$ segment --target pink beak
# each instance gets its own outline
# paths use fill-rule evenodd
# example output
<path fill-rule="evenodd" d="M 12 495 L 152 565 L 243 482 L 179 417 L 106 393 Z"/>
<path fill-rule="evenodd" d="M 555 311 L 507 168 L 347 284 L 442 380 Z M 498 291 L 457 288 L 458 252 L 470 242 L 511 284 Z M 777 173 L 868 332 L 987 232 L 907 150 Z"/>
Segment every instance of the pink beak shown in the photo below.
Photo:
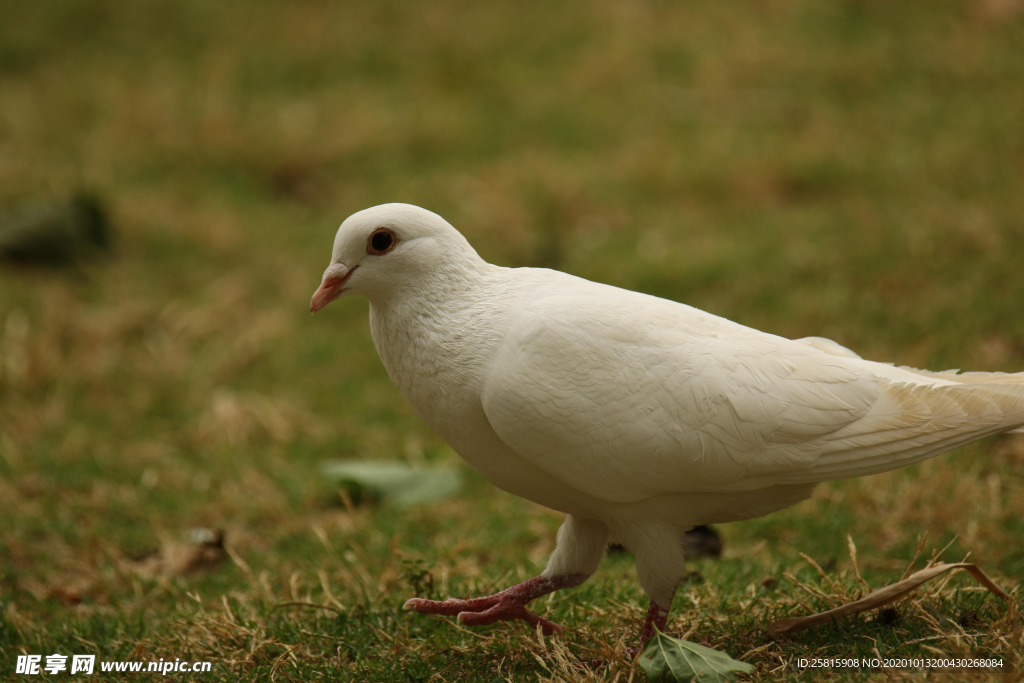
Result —
<path fill-rule="evenodd" d="M 330 266 L 325 272 L 321 284 L 312 297 L 310 307 L 311 314 L 315 313 L 323 308 L 343 293 L 345 284 L 358 267 L 349 269 L 341 263 Z"/>

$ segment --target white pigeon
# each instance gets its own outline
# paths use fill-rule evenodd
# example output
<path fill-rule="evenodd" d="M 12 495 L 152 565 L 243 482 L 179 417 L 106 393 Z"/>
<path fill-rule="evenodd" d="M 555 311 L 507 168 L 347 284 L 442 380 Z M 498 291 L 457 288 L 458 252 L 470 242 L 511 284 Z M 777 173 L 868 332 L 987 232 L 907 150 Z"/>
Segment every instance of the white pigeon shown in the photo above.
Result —
<path fill-rule="evenodd" d="M 408 204 L 386 204 L 357 212 L 343 222 L 335 237 L 331 262 L 310 304 L 314 313 L 341 295 L 359 294 L 369 298 L 372 339 L 392 381 L 425 421 L 475 469 L 498 488 L 567 514 L 543 574 L 486 598 L 437 601 L 413 598 L 405 606 L 421 613 L 455 616 L 467 626 L 520 619 L 551 634 L 560 627 L 526 610 L 527 602 L 554 591 L 579 585 L 595 572 L 610 541 L 634 552 L 640 584 L 651 600 L 640 643 L 665 624 L 677 586 L 685 574 L 681 537 L 693 526 L 759 517 L 806 499 L 819 482 L 869 475 L 899 468 L 1024 424 L 1024 374 L 934 372 L 868 361 L 826 338 L 791 340 L 764 333 L 679 303 L 593 282 L 549 269 L 497 267 L 484 261 L 457 230 L 435 213 Z"/>

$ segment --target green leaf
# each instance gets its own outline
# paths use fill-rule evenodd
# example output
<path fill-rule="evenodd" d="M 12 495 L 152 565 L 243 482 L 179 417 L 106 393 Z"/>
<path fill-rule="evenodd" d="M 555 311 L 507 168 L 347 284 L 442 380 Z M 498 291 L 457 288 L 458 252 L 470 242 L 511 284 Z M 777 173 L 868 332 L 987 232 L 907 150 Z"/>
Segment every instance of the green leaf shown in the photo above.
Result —
<path fill-rule="evenodd" d="M 402 506 L 408 506 L 447 498 L 458 492 L 462 485 L 462 477 L 457 470 L 431 467 L 413 467 L 403 462 L 385 461 L 334 461 L 322 463 L 321 470 L 327 479 L 343 484 L 371 491 L 376 496 L 391 504 Z"/>
<path fill-rule="evenodd" d="M 734 660 L 724 653 L 687 641 L 676 639 L 665 635 L 656 629 L 656 633 L 648 642 L 643 654 L 638 661 L 652 683 L 688 683 L 693 680 L 702 683 L 725 683 L 737 680 L 735 672 L 749 673 L 755 669 L 752 665 Z"/>

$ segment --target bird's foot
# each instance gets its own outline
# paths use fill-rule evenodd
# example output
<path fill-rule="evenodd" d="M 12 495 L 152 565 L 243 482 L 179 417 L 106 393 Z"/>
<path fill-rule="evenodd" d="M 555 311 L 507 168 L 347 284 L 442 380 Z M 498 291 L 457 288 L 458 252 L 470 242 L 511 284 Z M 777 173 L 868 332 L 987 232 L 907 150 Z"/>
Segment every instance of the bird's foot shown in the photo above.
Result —
<path fill-rule="evenodd" d="M 524 620 L 534 628 L 539 625 L 545 635 L 563 632 L 562 628 L 556 624 L 527 610 L 524 605 L 514 598 L 498 594 L 469 600 L 453 599 L 442 601 L 436 601 L 418 598 L 412 598 L 405 603 L 404 607 L 422 614 L 432 614 L 456 617 L 459 623 L 470 626 L 488 625 L 500 621 Z"/>
<path fill-rule="evenodd" d="M 532 600 L 560 589 L 578 585 L 587 577 L 581 575 L 551 578 L 537 577 L 489 596 L 471 599 L 452 599 L 437 601 L 420 598 L 412 598 L 405 603 L 404 608 L 423 614 L 432 614 L 456 617 L 459 623 L 469 626 L 489 625 L 499 621 L 524 620 L 535 630 L 539 625 L 545 635 L 564 632 L 560 626 L 527 610 L 524 606 Z"/>
<path fill-rule="evenodd" d="M 661 607 L 651 599 L 638 647 L 626 649 L 631 658 L 636 659 L 640 654 L 649 638 L 653 636 L 656 628 L 660 631 L 664 631 L 667 624 L 669 610 Z"/>

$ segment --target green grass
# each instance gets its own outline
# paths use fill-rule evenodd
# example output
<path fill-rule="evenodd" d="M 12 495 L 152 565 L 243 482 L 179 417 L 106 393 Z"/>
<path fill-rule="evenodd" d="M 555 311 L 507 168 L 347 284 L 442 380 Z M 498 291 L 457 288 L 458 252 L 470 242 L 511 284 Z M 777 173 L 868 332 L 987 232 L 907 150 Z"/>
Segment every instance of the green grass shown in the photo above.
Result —
<path fill-rule="evenodd" d="M 342 218 L 385 200 L 417 203 L 445 215 L 491 261 L 504 265 L 541 265 L 678 300 L 783 336 L 828 335 L 869 358 L 934 368 L 1024 371 L 1024 7 L 1016 0 L 869 2 L 737 2 L 298 3 L 92 2 L 4 3 L 0 32 L 0 201 L 5 205 L 92 187 L 110 204 L 119 234 L 115 257 L 68 271 L 2 266 L 0 293 L 0 676 L 13 676 L 16 654 L 94 653 L 106 660 L 184 658 L 213 661 L 211 680 L 485 681 L 490 680 L 643 680 L 618 647 L 636 637 L 645 604 L 629 556 L 610 555 L 590 583 L 537 605 L 569 628 L 565 639 L 541 643 L 521 624 L 468 631 L 399 609 L 418 590 L 453 597 L 499 588 L 539 572 L 553 546 L 559 515 L 497 491 L 465 468 L 469 484 L 459 498 L 420 508 L 348 507 L 317 471 L 322 460 L 351 457 L 458 463 L 392 388 L 369 340 L 365 302 L 345 299 L 312 320 L 306 312 Z M 996 653 L 1024 668 L 1020 583 L 1024 573 L 1024 443 L 1004 438 L 983 442 L 902 472 L 822 486 L 812 499 L 780 514 L 723 527 L 725 558 L 694 563 L 701 576 L 679 591 L 670 630 L 756 664 L 753 680 L 791 679 L 799 656 Z M 763 631 L 772 620 L 827 608 L 857 592 L 846 536 L 854 538 L 864 578 L 874 587 L 900 579 L 927 532 L 927 550 L 955 562 L 968 554 L 1014 596 L 1007 605 L 960 577 L 899 603 L 893 624 L 871 613 L 776 640 Z M 148 558 L 169 558 L 194 528 L 224 529 L 230 557 L 192 572 L 144 569 Z M 838 584 L 832 589 L 799 554 L 814 558 Z M 590 671 L 565 663 L 598 656 L 609 664 Z M 804 681 L 843 677 L 818 671 L 800 674 Z"/>

